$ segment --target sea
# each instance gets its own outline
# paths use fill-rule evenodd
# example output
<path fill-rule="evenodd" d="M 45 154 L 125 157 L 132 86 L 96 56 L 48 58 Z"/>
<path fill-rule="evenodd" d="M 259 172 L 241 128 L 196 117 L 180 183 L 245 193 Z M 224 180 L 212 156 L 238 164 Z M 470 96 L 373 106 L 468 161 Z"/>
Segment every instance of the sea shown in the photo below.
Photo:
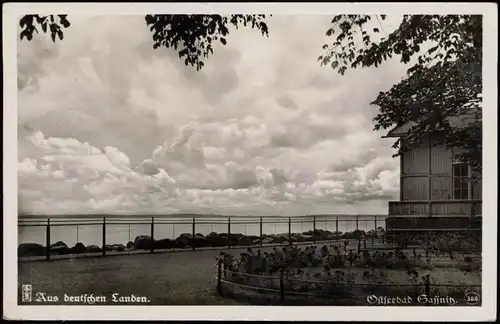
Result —
<path fill-rule="evenodd" d="M 106 215 L 106 226 L 103 226 L 103 216 L 94 216 L 86 215 L 77 217 L 73 216 L 62 217 L 40 216 L 19 216 L 18 223 L 18 243 L 38 243 L 43 245 L 47 244 L 47 232 L 50 231 L 50 244 L 61 240 L 68 246 L 73 246 L 78 242 L 88 245 L 95 245 L 102 246 L 104 231 L 106 244 L 126 244 L 130 241 L 134 241 L 136 236 L 152 234 L 152 228 L 151 224 L 153 220 L 153 236 L 155 240 L 168 238 L 174 239 L 185 233 L 193 234 L 193 217 L 194 219 L 194 233 L 200 233 L 206 235 L 212 232 L 223 233 L 237 233 L 260 236 L 260 217 L 211 217 L 207 216 L 189 217 L 151 216 L 145 215 L 130 217 L 124 217 L 116 215 Z M 373 230 L 380 227 L 385 229 L 386 215 L 315 215 L 313 220 L 313 216 L 290 217 L 262 217 L 262 234 L 287 234 L 289 230 L 293 233 L 302 233 L 313 229 L 315 224 L 315 228 L 332 231 L 349 232 L 357 229 L 366 231 Z M 49 218 L 50 226 L 46 225 Z"/>

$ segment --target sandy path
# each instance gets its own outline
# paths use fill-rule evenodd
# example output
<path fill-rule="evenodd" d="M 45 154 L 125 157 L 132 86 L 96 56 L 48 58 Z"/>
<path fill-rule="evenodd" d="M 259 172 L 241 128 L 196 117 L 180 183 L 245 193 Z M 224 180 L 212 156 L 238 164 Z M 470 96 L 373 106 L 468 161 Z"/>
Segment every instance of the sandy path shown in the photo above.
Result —
<path fill-rule="evenodd" d="M 216 273 L 216 263 L 215 258 L 220 254 L 220 250 L 201 250 L 165 253 L 128 255 L 53 260 L 49 261 L 18 262 L 19 269 L 18 278 L 19 285 L 26 284 L 32 284 L 34 293 L 43 292 L 63 299 L 65 293 L 69 295 L 78 295 L 84 294 L 105 295 L 109 300 L 114 292 L 123 295 L 134 294 L 144 296 L 151 300 L 151 304 L 162 305 L 173 305 L 236 304 L 236 302 L 228 299 L 223 299 L 215 294 L 216 282 L 214 277 Z M 228 251 L 235 256 L 245 249 L 232 249 Z M 267 251 L 273 249 L 270 247 L 261 249 Z"/>

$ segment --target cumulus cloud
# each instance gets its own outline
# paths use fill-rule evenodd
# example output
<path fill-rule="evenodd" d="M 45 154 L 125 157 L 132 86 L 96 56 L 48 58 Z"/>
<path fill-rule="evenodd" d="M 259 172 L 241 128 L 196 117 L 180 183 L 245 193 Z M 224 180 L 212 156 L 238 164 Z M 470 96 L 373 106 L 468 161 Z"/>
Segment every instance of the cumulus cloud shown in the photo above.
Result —
<path fill-rule="evenodd" d="M 123 213 L 208 212 L 239 214 L 246 215 L 250 213 L 259 215 L 273 213 L 295 214 L 299 211 L 315 212 L 314 203 L 323 204 L 327 202 L 334 208 L 363 202 L 390 198 L 397 189 L 397 173 L 383 169 L 379 161 L 358 169 L 345 172 L 320 171 L 312 181 L 304 181 L 294 175 L 294 170 L 276 168 L 261 158 L 255 158 L 245 163 L 206 158 L 202 150 L 193 149 L 193 144 L 185 138 L 185 129 L 172 142 L 159 147 L 151 154 L 152 158 L 133 168 L 127 155 L 114 147 L 99 148 L 68 138 L 47 138 L 39 130 L 27 135 L 19 142 L 25 147 L 31 146 L 31 156 L 26 156 L 18 163 L 19 190 L 21 212 L 29 213 L 119 212 Z"/>
<path fill-rule="evenodd" d="M 329 27 L 329 17 L 274 17 L 269 20 L 270 38 L 263 38 L 255 31 L 244 29 L 232 32 L 227 45 L 215 47 L 215 55 L 206 61 L 205 69 L 199 72 L 184 66 L 175 52 L 165 49 L 153 50 L 151 36 L 141 16 L 121 17 L 75 17 L 63 41 L 55 44 L 43 37 L 31 43 L 19 42 L 19 149 L 18 166 L 20 211 L 28 213 L 66 213 L 99 212 L 162 213 L 185 212 L 250 215 L 329 213 L 386 213 L 387 200 L 395 198 L 398 191 L 399 162 L 392 158 L 391 143 L 379 137 L 383 134 L 372 131 L 374 110 L 369 104 L 379 91 L 386 90 L 404 74 L 405 67 L 394 61 L 388 62 L 380 68 L 351 71 L 343 77 L 328 68 L 318 66 L 317 58 L 325 41 L 324 32 Z"/>

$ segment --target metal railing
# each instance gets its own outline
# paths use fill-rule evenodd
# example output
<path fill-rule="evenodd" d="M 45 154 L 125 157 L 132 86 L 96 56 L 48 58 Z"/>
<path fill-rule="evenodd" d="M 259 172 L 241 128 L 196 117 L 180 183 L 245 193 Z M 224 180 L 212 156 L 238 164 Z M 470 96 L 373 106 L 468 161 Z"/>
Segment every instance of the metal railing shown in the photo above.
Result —
<path fill-rule="evenodd" d="M 18 253 L 19 257 L 28 256 L 39 257 L 44 256 L 47 261 L 54 255 L 102 255 L 144 252 L 151 252 L 167 250 L 190 250 L 219 247 L 224 248 L 251 246 L 259 246 L 310 243 L 358 238 L 365 235 L 376 237 L 381 229 L 385 229 L 385 216 L 361 215 L 323 215 L 292 217 L 275 217 L 199 216 L 195 217 L 166 215 L 142 216 L 132 215 L 59 215 L 55 216 L 21 215 L 18 219 L 18 226 L 20 242 Z"/>

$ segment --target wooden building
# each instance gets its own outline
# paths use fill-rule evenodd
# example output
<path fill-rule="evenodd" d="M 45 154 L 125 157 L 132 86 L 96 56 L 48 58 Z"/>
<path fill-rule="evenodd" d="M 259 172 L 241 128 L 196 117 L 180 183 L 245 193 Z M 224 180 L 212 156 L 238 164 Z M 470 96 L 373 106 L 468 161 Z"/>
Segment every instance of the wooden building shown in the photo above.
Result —
<path fill-rule="evenodd" d="M 482 203 L 482 187 L 480 181 L 471 182 L 471 167 L 454 158 L 459 149 L 446 149 L 441 136 L 437 133 L 430 133 L 425 136 L 419 147 L 402 153 L 400 157 L 400 194 L 399 201 L 389 201 L 389 216 L 386 223 L 386 227 L 388 236 L 407 236 L 419 232 L 449 231 L 481 229 Z M 413 125 L 409 123 L 395 128 L 390 131 L 386 137 L 399 137 L 404 146 L 404 136 Z M 458 126 L 472 120 L 464 118 L 457 118 L 450 122 L 450 126 Z"/>

